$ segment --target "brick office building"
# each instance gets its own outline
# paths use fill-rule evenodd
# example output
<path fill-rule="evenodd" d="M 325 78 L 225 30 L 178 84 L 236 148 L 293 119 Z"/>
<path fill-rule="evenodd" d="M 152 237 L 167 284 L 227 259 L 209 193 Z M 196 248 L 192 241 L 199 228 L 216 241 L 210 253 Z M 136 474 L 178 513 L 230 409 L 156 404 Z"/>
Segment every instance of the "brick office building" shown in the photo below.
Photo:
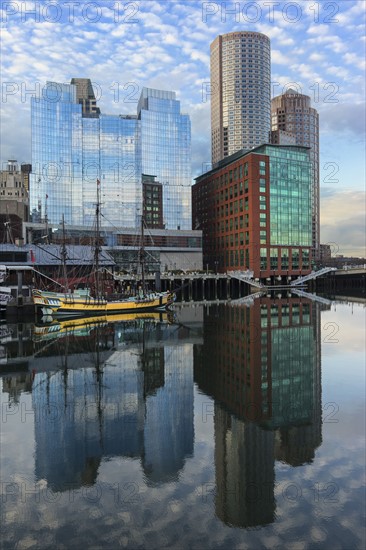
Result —
<path fill-rule="evenodd" d="M 230 270 L 251 270 L 256 278 L 263 279 L 272 278 L 282 279 L 311 273 L 311 241 L 312 221 L 311 198 L 311 165 L 309 157 L 309 148 L 300 146 L 282 146 L 265 144 L 248 151 L 240 151 L 218 162 L 212 170 L 198 177 L 192 189 L 192 218 L 193 228 L 203 230 L 203 261 L 210 269 L 222 272 Z"/>

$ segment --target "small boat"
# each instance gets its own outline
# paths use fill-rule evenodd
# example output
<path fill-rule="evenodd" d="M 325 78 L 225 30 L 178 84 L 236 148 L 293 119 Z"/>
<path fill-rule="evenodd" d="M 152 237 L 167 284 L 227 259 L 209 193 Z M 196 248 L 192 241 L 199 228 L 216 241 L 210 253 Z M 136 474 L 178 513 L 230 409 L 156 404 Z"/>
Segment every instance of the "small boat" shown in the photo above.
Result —
<path fill-rule="evenodd" d="M 99 254 L 101 249 L 99 244 L 100 210 L 100 183 L 97 179 L 96 233 L 95 246 L 95 296 L 91 295 L 89 290 L 80 290 L 73 292 L 52 292 L 36 289 L 32 290 L 33 301 L 36 307 L 41 309 L 43 315 L 51 315 L 55 317 L 85 317 L 89 316 L 147 312 L 167 310 L 175 299 L 175 294 L 169 291 L 162 292 L 146 291 L 144 269 L 144 221 L 141 217 L 141 244 L 139 256 L 140 258 L 142 287 L 137 295 L 109 301 L 106 296 L 102 296 L 100 289 Z M 66 278 L 66 250 L 61 253 Z"/>

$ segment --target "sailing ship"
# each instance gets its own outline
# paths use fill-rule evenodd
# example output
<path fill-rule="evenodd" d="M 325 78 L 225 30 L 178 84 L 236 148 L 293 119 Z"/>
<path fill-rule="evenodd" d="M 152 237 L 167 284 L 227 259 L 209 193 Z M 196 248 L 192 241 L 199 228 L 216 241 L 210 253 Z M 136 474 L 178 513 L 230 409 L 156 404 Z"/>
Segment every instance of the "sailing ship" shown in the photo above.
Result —
<path fill-rule="evenodd" d="M 32 290 L 33 301 L 36 307 L 41 310 L 43 315 L 51 315 L 55 317 L 80 317 L 147 312 L 166 311 L 175 299 L 175 294 L 169 291 L 161 292 L 147 291 L 145 283 L 144 256 L 144 224 L 143 215 L 141 219 L 141 243 L 139 255 L 141 270 L 141 288 L 136 295 L 108 301 L 108 296 L 103 295 L 100 288 L 100 278 L 99 257 L 101 249 L 100 244 L 100 181 L 97 180 L 96 228 L 95 251 L 95 293 L 93 297 L 88 289 L 71 293 L 66 286 L 65 292 L 53 292 L 36 289 Z M 64 269 L 64 275 L 66 281 L 66 249 L 61 252 Z"/>

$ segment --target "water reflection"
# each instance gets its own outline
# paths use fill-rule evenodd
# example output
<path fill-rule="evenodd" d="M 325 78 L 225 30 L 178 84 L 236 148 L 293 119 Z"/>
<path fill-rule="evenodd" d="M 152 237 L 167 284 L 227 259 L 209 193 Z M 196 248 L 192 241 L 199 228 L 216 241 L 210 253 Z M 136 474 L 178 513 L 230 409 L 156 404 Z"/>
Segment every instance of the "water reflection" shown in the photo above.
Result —
<path fill-rule="evenodd" d="M 128 510 L 136 520 L 124 527 L 128 542 L 145 532 L 143 541 L 134 547 L 159 547 L 160 543 L 193 547 L 205 521 L 205 532 L 213 531 L 210 547 L 235 547 L 243 541 L 238 534 L 234 545 L 226 531 L 237 532 L 255 527 L 275 529 L 286 509 L 278 499 L 279 465 L 287 471 L 309 473 L 322 442 L 321 331 L 321 312 L 330 309 L 329 304 L 311 301 L 306 295 L 282 298 L 257 297 L 235 305 L 219 304 L 204 308 L 183 308 L 174 319 L 164 316 L 102 322 L 91 319 L 86 323 L 65 322 L 44 324 L 40 326 L 2 326 L 0 331 L 2 391 L 7 397 L 5 417 L 21 424 L 23 410 L 28 417 L 32 413 L 34 434 L 29 435 L 30 456 L 34 456 L 33 483 L 46 486 L 49 493 L 67 495 L 68 491 L 86 487 L 94 488 L 97 499 L 82 505 L 84 510 L 100 506 L 100 523 L 87 520 L 84 527 L 80 524 L 78 542 L 90 528 L 96 536 L 110 520 L 110 541 L 120 541 L 120 508 L 111 506 L 112 490 L 98 497 L 101 486 L 123 488 L 125 498 L 130 489 L 138 493 L 139 501 L 128 500 Z M 66 521 L 77 512 L 82 496 L 70 498 L 68 511 L 51 496 L 49 501 L 55 515 Z M 13 542 L 18 525 L 6 493 L 4 502 L 10 517 L 6 540 Z M 7 448 L 6 480 L 18 480 L 22 472 L 12 471 L 11 456 L 18 451 L 11 445 Z M 309 520 L 305 532 L 316 514 L 315 502 L 297 500 L 308 510 Z M 333 478 L 314 479 L 317 488 L 336 486 Z M 261 547 L 254 535 L 249 535 L 251 547 Z M 158 518 L 164 518 L 164 537 L 160 532 Z M 148 515 L 155 518 L 156 529 L 152 529 Z M 104 547 L 101 533 L 97 545 Z M 184 528 L 190 517 L 190 531 Z M 66 531 L 59 538 L 68 541 Z M 29 525 L 36 541 L 37 532 Z M 152 531 L 154 544 L 149 542 Z"/>
<path fill-rule="evenodd" d="M 157 321 L 147 319 L 103 325 L 90 323 L 82 328 L 45 331 L 41 335 L 36 326 L 35 337 L 38 349 L 29 364 L 33 373 L 32 402 L 35 418 L 35 472 L 37 480 L 45 479 L 52 491 L 63 491 L 95 483 L 101 459 L 120 456 L 140 459 L 147 479 L 153 483 L 160 483 L 177 478 L 187 456 L 193 452 L 193 365 L 179 341 L 175 326 L 162 318 Z"/>
<path fill-rule="evenodd" d="M 321 383 L 320 360 L 320 306 L 307 299 L 296 297 L 275 299 L 263 297 L 257 299 L 248 307 L 212 307 L 205 321 L 204 341 L 195 358 L 195 379 L 202 391 L 215 399 L 214 414 L 216 489 L 216 513 L 225 523 L 242 527 L 250 527 L 273 522 L 275 509 L 274 486 L 274 464 L 277 459 L 297 467 L 313 460 L 316 448 L 321 444 Z"/>

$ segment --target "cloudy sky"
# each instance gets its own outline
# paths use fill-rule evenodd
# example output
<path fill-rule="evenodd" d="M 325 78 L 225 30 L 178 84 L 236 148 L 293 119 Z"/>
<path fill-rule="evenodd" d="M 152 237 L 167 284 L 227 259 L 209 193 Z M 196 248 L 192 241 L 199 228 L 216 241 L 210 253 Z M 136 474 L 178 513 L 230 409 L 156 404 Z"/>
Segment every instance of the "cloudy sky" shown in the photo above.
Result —
<path fill-rule="evenodd" d="M 86 77 L 92 79 L 102 113 L 134 113 L 141 88 L 145 86 L 176 91 L 183 111 L 190 115 L 192 123 L 192 178 L 202 172 L 210 161 L 210 99 L 207 93 L 209 78 L 209 46 L 216 35 L 238 30 L 262 31 L 271 38 L 272 68 L 272 96 L 278 95 L 291 86 L 310 96 L 320 115 L 321 215 L 321 243 L 331 243 L 333 253 L 365 255 L 365 158 L 364 154 L 365 114 L 365 4 L 364 0 L 313 1 L 303 0 L 291 1 L 264 0 L 233 2 L 207 2 L 188 0 L 97 1 L 91 2 L 51 0 L 49 2 L 1 1 L 1 162 L 3 168 L 8 158 L 15 158 L 20 162 L 31 162 L 30 125 L 30 97 L 36 93 L 40 93 L 47 80 L 69 83 L 72 77 Z"/>

